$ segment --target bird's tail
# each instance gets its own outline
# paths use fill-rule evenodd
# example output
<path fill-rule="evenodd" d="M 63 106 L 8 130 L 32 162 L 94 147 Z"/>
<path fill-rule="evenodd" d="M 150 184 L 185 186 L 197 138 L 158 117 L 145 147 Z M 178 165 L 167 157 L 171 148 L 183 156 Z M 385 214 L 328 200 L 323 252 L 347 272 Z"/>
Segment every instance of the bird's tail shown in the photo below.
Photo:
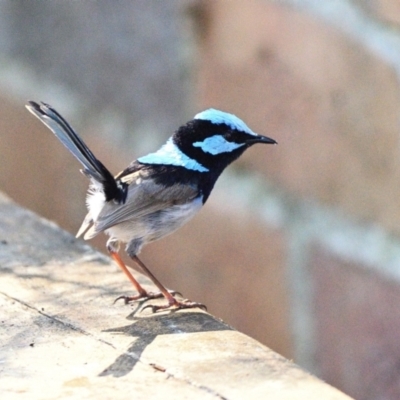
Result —
<path fill-rule="evenodd" d="M 120 200 L 122 193 L 113 176 L 103 164 L 95 157 L 91 151 L 63 117 L 53 108 L 49 105 L 43 102 L 40 104 L 30 101 L 25 107 L 52 131 L 63 144 L 76 158 L 84 167 L 82 172 L 102 184 L 106 200 L 109 201 L 113 199 Z"/>

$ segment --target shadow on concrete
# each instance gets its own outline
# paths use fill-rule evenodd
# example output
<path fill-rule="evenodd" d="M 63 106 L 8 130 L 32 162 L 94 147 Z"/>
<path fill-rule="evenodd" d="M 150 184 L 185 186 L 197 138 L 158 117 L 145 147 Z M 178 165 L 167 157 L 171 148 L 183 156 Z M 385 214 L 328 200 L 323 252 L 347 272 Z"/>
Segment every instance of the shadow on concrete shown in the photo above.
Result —
<path fill-rule="evenodd" d="M 233 330 L 233 328 L 212 316 L 202 312 L 188 312 L 184 313 L 174 312 L 164 315 L 153 315 L 149 317 L 137 318 L 134 323 L 126 326 L 104 330 L 103 332 L 119 333 L 127 336 L 131 336 L 136 338 L 135 342 L 108 367 L 98 376 L 108 376 L 121 377 L 131 372 L 138 361 L 146 347 L 153 342 L 158 335 L 173 334 L 182 334 L 204 332 L 214 331 Z"/>

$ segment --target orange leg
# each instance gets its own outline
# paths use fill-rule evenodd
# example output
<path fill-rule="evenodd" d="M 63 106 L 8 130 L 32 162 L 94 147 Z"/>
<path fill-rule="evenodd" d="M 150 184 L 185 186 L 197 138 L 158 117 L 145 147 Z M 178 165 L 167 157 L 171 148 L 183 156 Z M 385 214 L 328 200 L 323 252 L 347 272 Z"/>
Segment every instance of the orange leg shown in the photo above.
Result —
<path fill-rule="evenodd" d="M 117 298 L 115 302 L 121 299 L 127 304 L 132 301 L 141 300 L 147 300 L 154 299 L 162 297 L 166 297 L 166 294 L 174 300 L 175 299 L 171 296 L 177 292 L 169 292 L 154 278 L 158 283 L 158 287 L 163 289 L 163 291 L 156 293 L 146 291 L 133 276 L 130 272 L 125 264 L 122 260 L 117 252 L 109 250 L 110 255 L 125 274 L 130 281 L 138 292 L 139 294 L 135 296 L 127 296 L 123 295 Z M 138 265 L 142 267 L 142 262 L 141 264 L 140 259 Z M 145 273 L 148 268 L 144 267 Z M 151 275 L 150 271 L 148 271 Z"/>
<path fill-rule="evenodd" d="M 125 274 L 130 281 L 138 292 L 139 294 L 136 296 L 128 298 L 131 300 L 135 300 L 148 297 L 148 293 L 147 292 L 139 283 L 133 276 L 127 268 L 117 252 L 109 251 L 111 256 L 115 261 L 117 264 Z M 121 298 L 124 298 L 127 304 L 126 297 L 122 296 L 115 300 L 117 300 Z"/>
<path fill-rule="evenodd" d="M 132 258 L 134 262 L 136 262 L 139 266 L 146 274 L 158 288 L 163 296 L 167 299 L 168 303 L 172 305 L 176 301 L 172 294 L 163 286 L 160 282 L 151 272 L 145 265 L 137 256 L 133 256 Z"/>
<path fill-rule="evenodd" d="M 145 265 L 137 256 L 133 256 L 132 258 L 140 267 L 153 282 L 158 288 L 162 294 L 168 302 L 168 304 L 159 306 L 160 305 L 149 305 L 143 308 L 144 309 L 149 307 L 152 308 L 152 311 L 155 312 L 159 310 L 177 309 L 192 308 L 201 308 L 206 309 L 206 306 L 200 303 L 194 302 L 187 300 L 179 301 L 174 298 L 172 293 L 168 291 L 152 273 Z"/>
<path fill-rule="evenodd" d="M 172 296 L 177 292 L 172 292 L 168 291 L 137 256 L 132 257 L 133 260 L 146 274 L 150 278 L 160 291 L 159 293 L 150 293 L 146 291 L 132 275 L 120 257 L 118 253 L 109 249 L 109 253 L 133 285 L 139 294 L 135 296 L 121 296 L 114 300 L 124 299 L 126 305 L 131 301 L 139 300 L 141 299 L 145 300 L 165 297 L 168 302 L 166 305 L 149 305 L 143 308 L 151 307 L 154 312 L 161 310 L 191 308 L 206 308 L 203 304 L 189 301 L 188 300 L 178 301 Z"/>

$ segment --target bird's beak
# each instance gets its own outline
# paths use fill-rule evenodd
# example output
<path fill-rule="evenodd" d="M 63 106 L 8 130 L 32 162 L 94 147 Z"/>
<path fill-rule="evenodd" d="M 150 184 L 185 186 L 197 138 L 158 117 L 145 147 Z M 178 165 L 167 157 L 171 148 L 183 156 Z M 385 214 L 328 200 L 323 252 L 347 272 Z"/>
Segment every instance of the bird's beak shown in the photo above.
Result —
<path fill-rule="evenodd" d="M 246 141 L 247 144 L 252 145 L 256 143 L 273 144 L 277 144 L 277 142 L 273 139 L 265 136 L 259 135 L 256 136 L 251 138 Z"/>

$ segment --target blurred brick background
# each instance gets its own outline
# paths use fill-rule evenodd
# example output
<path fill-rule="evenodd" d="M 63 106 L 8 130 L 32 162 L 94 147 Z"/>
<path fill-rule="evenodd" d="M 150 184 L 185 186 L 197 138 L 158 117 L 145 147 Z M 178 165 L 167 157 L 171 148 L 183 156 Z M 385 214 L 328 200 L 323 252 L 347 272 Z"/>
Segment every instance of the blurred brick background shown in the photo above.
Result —
<path fill-rule="evenodd" d="M 45 2 L 4 0 L 0 5 L 0 188 L 21 204 L 53 220 L 75 233 L 85 213 L 84 202 L 87 181 L 78 172 L 79 166 L 53 136 L 22 107 L 27 99 L 46 100 L 66 116 L 102 161 L 115 173 L 136 157 L 161 145 L 174 129 L 205 107 L 216 107 L 239 115 L 256 131 L 277 139 L 279 146 L 253 148 L 222 176 L 205 208 L 185 228 L 143 250 L 143 259 L 167 286 L 182 291 L 187 298 L 206 303 L 211 312 L 358 399 L 398 399 L 400 395 L 399 361 L 400 303 L 400 89 L 400 7 L 397 0 L 369 0 L 193 1 Z M 105 237 L 95 239 L 94 244 L 104 251 Z"/>

